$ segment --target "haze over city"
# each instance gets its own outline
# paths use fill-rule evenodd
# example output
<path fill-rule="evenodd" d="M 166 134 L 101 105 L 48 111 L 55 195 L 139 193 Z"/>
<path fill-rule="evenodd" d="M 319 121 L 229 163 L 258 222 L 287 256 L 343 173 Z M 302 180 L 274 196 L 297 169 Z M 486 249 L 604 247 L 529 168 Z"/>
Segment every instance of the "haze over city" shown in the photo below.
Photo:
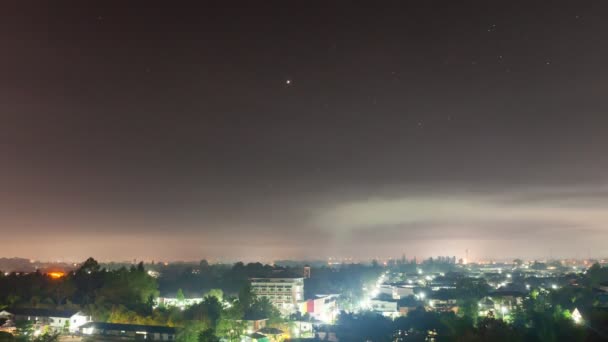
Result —
<path fill-rule="evenodd" d="M 4 4 L 1 36 L 0 77 L 0 223 L 3 233 L 2 255 L 45 260 L 83 260 L 92 255 L 101 260 L 296 259 L 347 257 L 463 255 L 468 248 L 472 258 L 500 258 L 599 257 L 607 255 L 608 189 L 605 149 L 608 144 L 606 109 L 608 6 L 600 2 L 569 2 L 559 3 L 411 2 L 375 7 L 333 2 L 317 6 L 252 2 L 243 6 L 201 4 L 194 8 L 86 2 L 71 6 L 42 4 L 35 9 L 24 4 Z"/>
<path fill-rule="evenodd" d="M 594 342 L 608 341 L 608 96 L 608 2 L 596 1 L 299 1 L 101 1 L 3 2 L 0 6 L 0 342 L 123 342 L 128 341 L 239 342 Z"/>

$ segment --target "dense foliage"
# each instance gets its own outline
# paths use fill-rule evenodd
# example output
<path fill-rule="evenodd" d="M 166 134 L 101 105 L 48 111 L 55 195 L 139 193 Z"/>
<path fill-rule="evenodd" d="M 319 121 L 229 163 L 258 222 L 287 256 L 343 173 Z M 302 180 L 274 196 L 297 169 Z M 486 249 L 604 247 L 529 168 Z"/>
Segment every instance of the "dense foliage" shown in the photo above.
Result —
<path fill-rule="evenodd" d="M 116 323 L 162 325 L 178 327 L 178 341 L 198 342 L 203 341 L 240 341 L 248 319 L 266 318 L 269 325 L 286 331 L 290 330 L 290 321 L 297 318 L 282 317 L 277 309 L 265 298 L 256 298 L 247 280 L 251 277 L 267 277 L 280 273 L 296 275 L 298 269 L 258 264 L 210 265 L 204 260 L 198 265 L 163 266 L 161 278 L 152 278 L 142 263 L 137 265 L 102 267 L 93 259 L 88 259 L 76 270 L 58 279 L 39 273 L 0 275 L 0 306 L 82 310 L 94 316 L 94 320 Z M 356 304 L 387 269 L 374 264 L 315 268 L 310 279 L 305 280 L 306 295 L 337 293 L 341 295 L 340 307 L 346 310 L 341 313 L 336 326 L 326 326 L 320 329 L 335 333 L 342 341 L 423 341 L 431 339 L 438 341 L 596 341 L 608 339 L 608 311 L 598 300 L 597 287 L 608 280 L 608 269 L 595 264 L 584 273 L 562 275 L 561 283 L 568 285 L 552 288 L 543 288 L 540 281 L 530 278 L 524 280 L 533 285 L 523 301 L 507 314 L 480 316 L 479 302 L 493 291 L 484 278 L 471 278 L 463 274 L 449 272 L 435 279 L 440 282 L 449 278 L 455 281 L 455 287 L 432 291 L 430 287 L 418 288 L 427 294 L 427 299 L 439 300 L 457 298 L 457 313 L 432 311 L 420 298 L 404 297 L 399 303 L 405 306 L 418 308 L 394 320 L 374 313 L 356 310 Z M 154 300 L 161 290 L 173 293 L 181 301 L 194 292 L 204 295 L 203 302 L 184 309 L 154 306 Z M 54 341 L 58 337 L 50 332 L 35 337 L 31 333 L 31 326 L 19 322 L 16 337 L 0 336 L 8 340 L 35 341 Z M 417 271 L 412 264 L 401 263 L 394 266 L 397 275 Z M 571 316 L 575 308 L 584 315 L 584 324 L 577 324 Z M 444 267 L 436 262 L 425 265 L 432 268 Z M 513 274 L 513 280 L 520 281 L 521 275 Z M 202 285 L 196 283 L 202 279 L 208 279 Z M 545 267 L 537 263 L 534 267 Z"/>

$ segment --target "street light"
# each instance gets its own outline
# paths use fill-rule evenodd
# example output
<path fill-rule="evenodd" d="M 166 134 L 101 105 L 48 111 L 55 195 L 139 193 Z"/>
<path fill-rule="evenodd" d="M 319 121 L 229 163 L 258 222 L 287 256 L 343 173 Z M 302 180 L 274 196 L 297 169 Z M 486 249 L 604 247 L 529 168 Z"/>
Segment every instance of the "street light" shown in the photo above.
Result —
<path fill-rule="evenodd" d="M 507 307 L 503 306 L 501 308 L 502 318 L 504 319 L 505 316 L 508 311 Z"/>

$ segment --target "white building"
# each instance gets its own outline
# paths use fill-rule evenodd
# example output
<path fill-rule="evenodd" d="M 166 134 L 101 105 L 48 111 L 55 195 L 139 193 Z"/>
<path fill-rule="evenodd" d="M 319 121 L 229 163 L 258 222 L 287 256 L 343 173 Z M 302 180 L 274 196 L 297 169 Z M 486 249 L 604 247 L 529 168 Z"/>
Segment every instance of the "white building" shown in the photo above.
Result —
<path fill-rule="evenodd" d="M 294 313 L 297 309 L 297 303 L 303 300 L 304 286 L 304 278 L 299 277 L 297 278 L 252 278 L 250 279 L 253 292 L 258 296 L 268 298 L 270 302 L 274 304 L 282 313 Z"/>
<path fill-rule="evenodd" d="M 304 314 L 308 313 L 314 319 L 328 323 L 335 321 L 336 318 L 339 312 L 337 304 L 338 295 L 335 294 L 331 295 L 318 295 L 314 298 L 303 301 L 299 303 L 299 309 L 300 313 Z"/>
<path fill-rule="evenodd" d="M 45 327 L 48 327 L 56 331 L 60 331 L 67 330 L 72 333 L 77 332 L 82 325 L 92 321 L 92 318 L 80 311 L 70 310 L 29 309 L 27 308 L 20 309 L 16 308 L 14 309 L 8 309 L 0 312 L 0 317 L 10 319 L 16 322 L 19 321 L 31 321 L 36 329 L 41 329 Z"/>
<path fill-rule="evenodd" d="M 371 309 L 376 312 L 388 317 L 395 317 L 399 316 L 398 304 L 397 300 L 391 299 L 383 299 L 373 298 L 370 302 Z"/>
<path fill-rule="evenodd" d="M 155 303 L 158 308 L 158 306 L 171 307 L 177 307 L 183 310 L 186 308 L 203 302 L 204 298 L 200 297 L 190 298 L 184 298 L 182 301 L 175 297 L 158 297 Z"/>
<path fill-rule="evenodd" d="M 414 295 L 414 286 L 410 285 L 398 285 L 394 287 L 393 294 L 393 298 L 395 299 L 399 299 Z"/>
<path fill-rule="evenodd" d="M 394 286 L 393 286 L 389 284 L 382 284 L 378 286 L 378 294 L 382 295 L 382 294 L 391 296 L 392 298 L 394 295 Z"/>

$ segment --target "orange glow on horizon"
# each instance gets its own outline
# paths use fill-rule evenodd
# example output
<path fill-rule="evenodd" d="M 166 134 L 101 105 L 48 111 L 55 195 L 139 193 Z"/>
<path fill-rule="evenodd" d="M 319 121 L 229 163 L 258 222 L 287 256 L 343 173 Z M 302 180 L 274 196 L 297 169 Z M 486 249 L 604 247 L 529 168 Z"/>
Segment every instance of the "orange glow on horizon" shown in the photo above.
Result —
<path fill-rule="evenodd" d="M 58 279 L 64 277 L 65 275 L 65 273 L 61 271 L 53 271 L 55 272 L 51 272 L 47 273 L 50 277 L 54 279 Z"/>

